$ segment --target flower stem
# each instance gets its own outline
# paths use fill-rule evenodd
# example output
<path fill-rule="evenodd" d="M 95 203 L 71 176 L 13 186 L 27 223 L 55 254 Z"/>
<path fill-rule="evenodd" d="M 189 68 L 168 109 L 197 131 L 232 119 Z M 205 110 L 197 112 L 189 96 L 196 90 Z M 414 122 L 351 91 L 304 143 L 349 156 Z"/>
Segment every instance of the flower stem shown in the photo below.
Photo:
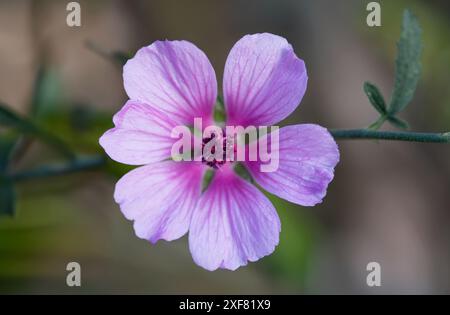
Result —
<path fill-rule="evenodd" d="M 52 164 L 44 165 L 33 169 L 11 174 L 7 176 L 10 181 L 18 182 L 32 179 L 50 177 L 54 176 L 63 175 L 76 172 L 81 171 L 89 170 L 101 167 L 105 165 L 106 161 L 105 157 L 101 155 L 94 155 L 94 156 L 78 158 L 75 159 L 66 163 Z"/>
<path fill-rule="evenodd" d="M 387 140 L 415 142 L 430 143 L 450 143 L 450 132 L 444 133 L 432 133 L 410 132 L 380 131 L 365 129 L 349 129 L 337 130 L 329 130 L 335 139 L 350 140 L 364 139 Z M 81 171 L 91 170 L 102 167 L 106 164 L 106 158 L 102 155 L 94 155 L 87 157 L 79 157 L 71 161 L 64 163 L 43 165 L 33 169 L 10 174 L 6 178 L 14 182 L 19 182 L 33 179 L 50 177 L 69 174 Z"/>
<path fill-rule="evenodd" d="M 350 129 L 346 130 L 329 130 L 335 139 L 370 139 L 383 140 L 406 141 L 411 142 L 434 143 L 450 143 L 450 132 L 444 133 L 432 133 L 410 132 L 381 131 L 365 129 Z"/>

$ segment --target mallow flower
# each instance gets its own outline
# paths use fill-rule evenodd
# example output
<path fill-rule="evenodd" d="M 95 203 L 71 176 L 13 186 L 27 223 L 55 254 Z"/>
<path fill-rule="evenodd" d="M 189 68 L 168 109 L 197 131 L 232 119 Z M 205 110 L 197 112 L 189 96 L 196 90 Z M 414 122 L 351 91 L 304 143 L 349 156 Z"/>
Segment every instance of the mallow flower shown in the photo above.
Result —
<path fill-rule="evenodd" d="M 217 97 L 217 84 L 215 72 L 206 55 L 189 41 L 156 41 L 140 50 L 126 64 L 123 71 L 124 85 L 129 99 L 113 119 L 115 127 L 107 131 L 100 139 L 100 144 L 112 159 L 121 163 L 141 166 L 125 174 L 116 184 L 114 198 L 126 218 L 133 221 L 136 235 L 153 243 L 161 239 L 171 241 L 189 233 L 189 247 L 195 263 L 208 270 L 223 268 L 233 270 L 271 254 L 278 244 L 281 225 L 275 208 L 257 186 L 239 176 L 234 169 L 236 163 L 229 161 L 224 162 L 186 161 L 177 162 L 170 158 L 172 145 L 178 140 L 170 136 L 173 128 L 180 125 L 192 126 L 194 118 L 201 118 L 204 126 L 214 124 L 213 112 Z M 229 53 L 225 66 L 223 81 L 223 98 L 227 120 L 225 125 L 244 126 L 271 126 L 283 120 L 295 110 L 305 94 L 308 79 L 304 61 L 298 58 L 285 38 L 271 34 L 265 33 L 245 36 L 236 43 Z M 279 128 L 278 169 L 273 172 L 261 172 L 260 167 L 263 162 L 259 160 L 241 162 L 258 186 L 270 193 L 299 205 L 313 206 L 321 202 L 334 175 L 334 169 L 339 159 L 339 151 L 333 138 L 326 129 L 314 124 L 300 124 Z M 202 190 L 206 170 L 214 170 L 214 175 L 206 190 Z"/>

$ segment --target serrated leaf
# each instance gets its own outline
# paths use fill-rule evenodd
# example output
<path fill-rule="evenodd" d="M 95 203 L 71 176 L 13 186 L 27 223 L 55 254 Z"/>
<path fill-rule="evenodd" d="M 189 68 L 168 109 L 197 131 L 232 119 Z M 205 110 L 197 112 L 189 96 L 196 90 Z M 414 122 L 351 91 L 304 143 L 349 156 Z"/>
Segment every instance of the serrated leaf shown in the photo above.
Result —
<path fill-rule="evenodd" d="M 363 87 L 364 91 L 368 98 L 370 102 L 373 106 L 380 114 L 384 115 L 387 113 L 386 104 L 383 96 L 379 90 L 378 87 L 373 84 L 369 82 L 365 82 Z"/>
<path fill-rule="evenodd" d="M 409 129 L 409 124 L 405 121 L 397 117 L 395 117 L 391 116 L 386 119 L 394 126 L 401 129 Z"/>
<path fill-rule="evenodd" d="M 13 183 L 1 177 L 0 178 L 0 216 L 3 215 L 10 215 L 10 216 L 14 215 L 15 209 L 15 200 L 16 198 Z"/>
<path fill-rule="evenodd" d="M 395 81 L 393 93 L 389 109 L 389 115 L 392 116 L 404 109 L 411 101 L 414 95 L 421 73 L 421 62 L 420 62 L 422 50 L 421 30 L 417 18 L 408 10 L 406 10 L 403 15 L 402 29 L 400 39 L 397 45 L 398 50 L 396 62 Z"/>

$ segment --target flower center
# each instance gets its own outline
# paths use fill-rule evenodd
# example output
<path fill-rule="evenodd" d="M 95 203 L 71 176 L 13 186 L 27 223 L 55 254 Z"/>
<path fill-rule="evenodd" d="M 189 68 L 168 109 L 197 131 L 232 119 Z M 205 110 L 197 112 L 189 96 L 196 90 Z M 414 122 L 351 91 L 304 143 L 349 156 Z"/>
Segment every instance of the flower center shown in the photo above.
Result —
<path fill-rule="evenodd" d="M 204 163 L 210 167 L 215 169 L 219 168 L 227 162 L 227 149 L 230 147 L 226 137 L 219 137 L 214 134 L 210 136 L 202 139 L 202 163 Z"/>

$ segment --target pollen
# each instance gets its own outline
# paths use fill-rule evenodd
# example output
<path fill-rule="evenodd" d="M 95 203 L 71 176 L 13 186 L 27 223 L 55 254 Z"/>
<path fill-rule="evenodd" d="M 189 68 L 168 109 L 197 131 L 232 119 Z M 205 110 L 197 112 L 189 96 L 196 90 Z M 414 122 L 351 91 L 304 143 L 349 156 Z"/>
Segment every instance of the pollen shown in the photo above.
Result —
<path fill-rule="evenodd" d="M 214 169 L 218 169 L 222 166 L 227 162 L 231 161 L 229 157 L 230 153 L 234 151 L 234 146 L 231 140 L 224 136 L 218 136 L 215 134 L 213 134 L 209 137 L 203 138 L 202 143 L 202 163 L 203 163 Z"/>

